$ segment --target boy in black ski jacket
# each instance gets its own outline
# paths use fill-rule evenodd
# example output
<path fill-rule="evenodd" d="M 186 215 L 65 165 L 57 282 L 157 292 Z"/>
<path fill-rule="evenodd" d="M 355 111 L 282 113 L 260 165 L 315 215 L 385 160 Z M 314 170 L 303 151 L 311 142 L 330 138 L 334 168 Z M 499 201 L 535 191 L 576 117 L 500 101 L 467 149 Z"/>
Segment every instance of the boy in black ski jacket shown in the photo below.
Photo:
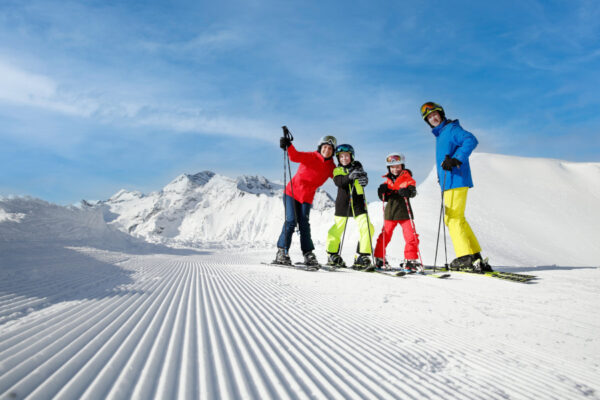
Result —
<path fill-rule="evenodd" d="M 335 222 L 328 232 L 327 246 L 328 264 L 335 266 L 346 266 L 340 254 L 340 242 L 345 230 L 346 224 L 350 216 L 354 217 L 359 227 L 360 237 L 357 254 L 354 265 L 363 268 L 371 267 L 372 238 L 374 233 L 374 228 L 368 219 L 366 202 L 363 188 L 368 184 L 368 178 L 360 163 L 354 159 L 355 155 L 353 147 L 347 144 L 341 144 L 336 149 L 336 156 L 340 164 L 334 171 L 334 183 L 338 187 L 335 210 Z"/>

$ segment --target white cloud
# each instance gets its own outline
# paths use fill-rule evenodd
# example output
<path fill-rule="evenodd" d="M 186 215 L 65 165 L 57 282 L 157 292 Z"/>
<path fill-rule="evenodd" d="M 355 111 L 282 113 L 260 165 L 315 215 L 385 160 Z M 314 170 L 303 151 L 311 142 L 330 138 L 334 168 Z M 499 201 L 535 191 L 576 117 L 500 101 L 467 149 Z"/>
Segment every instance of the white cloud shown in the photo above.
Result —
<path fill-rule="evenodd" d="M 49 77 L 24 70 L 4 62 L 0 61 L 0 101 L 15 105 L 38 108 L 66 115 L 92 118 L 105 122 L 133 126 L 149 126 L 179 132 L 218 134 L 265 139 L 272 136 L 270 124 L 260 120 L 238 116 L 218 115 L 218 113 L 205 111 L 200 107 L 156 104 L 151 101 L 143 103 L 127 100 L 109 98 L 112 94 L 87 94 L 89 90 L 76 90 L 68 89 Z"/>

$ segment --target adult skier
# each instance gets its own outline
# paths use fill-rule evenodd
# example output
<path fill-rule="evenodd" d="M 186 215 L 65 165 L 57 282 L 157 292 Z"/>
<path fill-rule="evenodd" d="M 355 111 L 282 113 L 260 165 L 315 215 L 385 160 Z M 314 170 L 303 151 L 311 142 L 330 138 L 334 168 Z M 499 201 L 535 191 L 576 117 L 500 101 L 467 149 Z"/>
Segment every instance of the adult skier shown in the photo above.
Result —
<path fill-rule="evenodd" d="M 420 111 L 423 119 L 432 128 L 432 132 L 436 139 L 436 163 L 438 178 L 443 194 L 445 209 L 444 221 L 448 228 L 457 258 L 451 262 L 450 268 L 457 270 L 462 269 L 480 271 L 492 271 L 491 267 L 483 260 L 479 243 L 464 215 L 468 189 L 473 186 L 469 161 L 469 156 L 478 144 L 477 140 L 474 135 L 461 127 L 458 120 L 450 120 L 446 118 L 444 109 L 440 105 L 433 102 L 427 102 L 421 106 Z"/>
<path fill-rule="evenodd" d="M 304 256 L 304 263 L 309 266 L 319 266 L 318 260 L 313 252 L 315 247 L 312 240 L 309 219 L 313 200 L 317 189 L 325 183 L 328 178 L 332 178 L 335 167 L 333 156 L 337 141 L 335 137 L 329 135 L 321 138 L 317 146 L 317 151 L 307 152 L 299 152 L 295 148 L 290 137 L 285 136 L 280 138 L 280 147 L 288 152 L 290 161 L 300 163 L 296 173 L 287 185 L 283 196 L 286 212 L 285 221 L 277 245 L 278 249 L 275 261 L 277 263 L 291 265 L 291 260 L 288 253 L 295 227 L 299 225 L 301 250 Z"/>

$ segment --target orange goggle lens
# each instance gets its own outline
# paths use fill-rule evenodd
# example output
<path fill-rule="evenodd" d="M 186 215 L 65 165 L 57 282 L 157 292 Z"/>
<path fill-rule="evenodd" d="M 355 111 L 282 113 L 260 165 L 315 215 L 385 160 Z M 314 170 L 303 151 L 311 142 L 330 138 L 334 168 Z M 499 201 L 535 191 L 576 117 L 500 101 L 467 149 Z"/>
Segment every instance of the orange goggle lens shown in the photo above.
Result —
<path fill-rule="evenodd" d="M 434 103 L 425 103 L 421 108 L 421 115 L 424 117 L 430 113 L 435 110 L 440 110 L 440 106 Z"/>
<path fill-rule="evenodd" d="M 401 157 L 397 155 L 392 155 L 394 156 L 389 156 L 386 158 L 386 162 L 401 161 L 402 161 Z"/>

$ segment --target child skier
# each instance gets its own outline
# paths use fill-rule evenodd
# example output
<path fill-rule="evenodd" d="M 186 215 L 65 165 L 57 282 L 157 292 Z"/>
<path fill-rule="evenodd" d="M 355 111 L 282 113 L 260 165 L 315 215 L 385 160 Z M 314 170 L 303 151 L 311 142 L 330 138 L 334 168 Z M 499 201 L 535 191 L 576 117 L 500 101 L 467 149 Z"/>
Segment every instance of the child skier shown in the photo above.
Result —
<path fill-rule="evenodd" d="M 368 218 L 366 203 L 363 189 L 368 183 L 367 175 L 359 161 L 355 161 L 355 153 L 353 147 L 347 143 L 337 146 L 335 153 L 340 165 L 333 172 L 335 184 L 338 188 L 335 209 L 335 222 L 328 232 L 327 246 L 328 264 L 333 266 L 344 267 L 345 264 L 340 254 L 340 239 L 343 235 L 351 212 L 358 225 L 360 234 L 360 239 L 358 247 L 358 253 L 355 259 L 354 266 L 361 269 L 371 267 L 372 240 L 374 229 Z"/>
<path fill-rule="evenodd" d="M 300 152 L 295 149 L 289 137 L 285 136 L 280 138 L 280 147 L 288 152 L 290 161 L 301 163 L 297 171 L 285 189 L 283 197 L 286 213 L 285 221 L 277 245 L 278 249 L 274 263 L 291 265 L 291 261 L 288 252 L 295 227 L 297 223 L 300 231 L 300 243 L 302 252 L 304 256 L 304 263 L 309 266 L 319 266 L 318 260 L 313 252 L 314 246 L 311 235 L 309 216 L 316 190 L 329 178 L 333 176 L 335 166 L 333 155 L 337 141 L 334 136 L 324 136 L 318 143 L 317 151 L 309 152 Z"/>
<path fill-rule="evenodd" d="M 405 156 L 399 153 L 391 153 L 386 158 L 387 174 L 383 176 L 387 180 L 378 189 L 378 196 L 383 202 L 387 202 L 384 214 L 384 225 L 378 238 L 374 254 L 377 268 L 386 268 L 385 250 L 392 237 L 395 226 L 401 225 L 405 242 L 404 254 L 405 260 L 402 265 L 407 272 L 415 272 L 420 265 L 418 254 L 418 248 L 419 240 L 411 220 L 412 208 L 408 199 L 416 196 L 416 183 L 410 170 L 405 169 Z"/>

